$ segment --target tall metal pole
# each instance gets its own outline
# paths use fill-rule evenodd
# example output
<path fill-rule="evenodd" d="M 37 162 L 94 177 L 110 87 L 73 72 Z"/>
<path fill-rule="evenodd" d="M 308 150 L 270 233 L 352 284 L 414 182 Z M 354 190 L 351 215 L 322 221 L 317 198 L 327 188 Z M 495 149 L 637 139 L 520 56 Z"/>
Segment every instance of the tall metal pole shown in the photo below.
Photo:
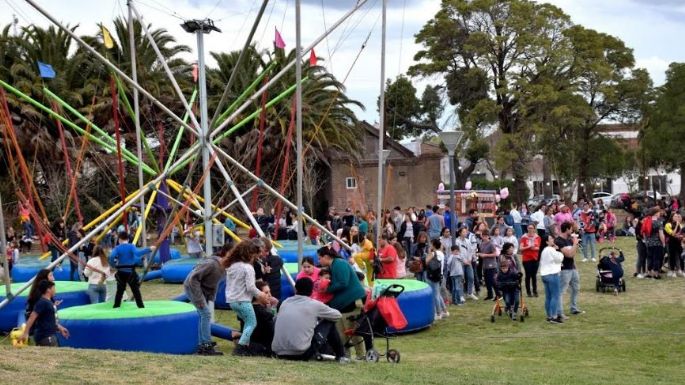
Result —
<path fill-rule="evenodd" d="M 200 116 L 202 155 L 203 169 L 206 169 L 210 158 L 210 147 L 209 135 L 206 78 L 204 51 L 204 29 L 201 28 L 196 31 L 198 50 L 198 64 L 199 74 L 198 78 L 199 88 Z M 210 175 L 204 179 L 203 191 L 204 205 L 204 214 L 203 212 L 204 224 L 205 252 L 207 256 L 213 255 L 213 245 L 212 212 L 211 208 L 212 202 L 211 179 L 211 172 Z"/>
<path fill-rule="evenodd" d="M 449 158 L 449 163 L 450 185 L 450 200 L 449 204 L 450 208 L 450 230 L 452 238 L 452 244 L 455 245 L 456 235 L 455 231 L 456 227 L 456 222 L 455 191 L 455 185 L 454 160 L 455 156 L 454 150 L 448 152 Z"/>
<path fill-rule="evenodd" d="M 142 140 L 140 120 L 139 101 L 139 92 L 137 88 L 133 87 L 133 97 L 134 119 L 136 138 L 136 144 L 137 156 L 140 161 L 138 164 L 138 177 L 139 189 L 142 190 L 144 186 L 144 180 L 142 162 Z M 131 7 L 131 1 L 127 1 L 128 13 L 129 44 L 131 60 L 131 77 L 133 81 L 137 83 L 137 63 L 135 41 L 135 37 L 133 25 L 133 11 Z M 145 197 L 141 195 L 140 202 L 140 223 L 142 238 L 142 244 L 145 248 L 147 244 L 147 238 L 145 218 Z"/>
<path fill-rule="evenodd" d="M 385 130 L 384 132 L 385 118 L 385 59 L 386 37 L 386 18 L 387 0 L 383 0 L 382 5 L 382 30 L 381 53 L 380 89 L 379 109 L 380 113 L 379 122 L 378 157 L 378 172 L 377 195 L 377 207 L 376 230 L 376 247 L 378 247 L 381 235 L 381 230 L 383 214 L 382 212 L 383 188 L 383 171 L 384 163 L 383 154 Z"/>
<path fill-rule="evenodd" d="M 8 261 L 8 257 L 6 251 L 6 247 L 7 243 L 5 229 L 4 216 L 4 212 L 2 206 L 2 199 L 0 195 L 0 252 L 2 256 L 4 277 L 4 281 L 6 289 L 6 298 L 12 298 L 10 278 L 10 274 Z"/>
<path fill-rule="evenodd" d="M 303 171 L 302 114 L 302 57 L 301 34 L 301 0 L 296 0 L 296 80 L 296 136 L 297 158 L 297 195 L 296 197 L 298 225 L 297 232 L 297 246 L 298 265 L 301 265 L 302 261 L 304 236 L 303 231 Z"/>

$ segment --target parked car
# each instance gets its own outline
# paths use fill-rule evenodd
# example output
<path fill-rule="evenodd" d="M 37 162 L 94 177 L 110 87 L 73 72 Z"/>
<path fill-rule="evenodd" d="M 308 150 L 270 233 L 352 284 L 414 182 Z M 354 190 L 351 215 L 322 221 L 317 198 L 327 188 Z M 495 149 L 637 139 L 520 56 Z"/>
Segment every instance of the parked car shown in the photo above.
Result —
<path fill-rule="evenodd" d="M 613 198 L 612 194 L 611 194 L 607 192 L 594 192 L 593 195 L 593 201 L 595 202 L 599 199 L 601 199 L 605 207 L 609 207 L 611 206 L 612 198 Z"/>
<path fill-rule="evenodd" d="M 532 210 L 536 210 L 539 205 L 543 203 L 548 204 L 553 201 L 560 201 L 561 197 L 557 194 L 552 194 L 551 198 L 547 199 L 545 199 L 544 195 L 536 195 L 529 199 L 527 203 L 528 207 Z"/>

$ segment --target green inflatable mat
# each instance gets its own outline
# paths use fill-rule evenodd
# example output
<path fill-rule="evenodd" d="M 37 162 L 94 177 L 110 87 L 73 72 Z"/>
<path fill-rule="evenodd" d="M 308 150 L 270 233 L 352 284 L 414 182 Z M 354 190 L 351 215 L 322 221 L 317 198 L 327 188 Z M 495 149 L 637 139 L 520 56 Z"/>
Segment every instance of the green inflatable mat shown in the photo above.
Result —
<path fill-rule="evenodd" d="M 55 281 L 57 296 L 61 293 L 84 291 L 88 289 L 88 282 Z M 11 285 L 11 290 L 13 294 L 26 284 L 24 283 L 15 283 Z M 6 288 L 3 284 L 0 288 L 0 296 L 4 297 L 6 293 Z M 28 296 L 30 289 L 27 289 L 19 295 L 20 297 L 24 296 Z"/>
<path fill-rule="evenodd" d="M 139 309 L 134 302 L 123 302 L 120 308 L 112 309 L 112 302 L 107 302 L 96 304 L 71 307 L 66 309 L 60 310 L 59 315 L 60 319 L 68 320 L 89 319 L 119 319 L 142 318 L 162 316 L 196 311 L 194 306 L 187 303 L 176 301 L 145 301 L 145 308 Z"/>

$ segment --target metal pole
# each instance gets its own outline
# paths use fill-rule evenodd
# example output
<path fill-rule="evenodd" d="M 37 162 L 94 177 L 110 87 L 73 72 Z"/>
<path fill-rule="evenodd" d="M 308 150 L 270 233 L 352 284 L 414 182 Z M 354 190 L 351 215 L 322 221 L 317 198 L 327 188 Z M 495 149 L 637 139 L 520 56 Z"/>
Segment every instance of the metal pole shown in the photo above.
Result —
<path fill-rule="evenodd" d="M 385 105 L 385 59 L 386 37 L 386 20 L 387 0 L 383 0 L 382 7 L 382 28 L 381 51 L 380 87 L 379 111 L 380 115 L 379 120 L 379 127 L 378 131 L 379 135 L 378 144 L 378 172 L 377 195 L 376 241 L 375 244 L 378 247 L 381 235 L 381 227 L 383 215 L 382 211 L 383 179 L 382 180 L 384 163 L 383 154 L 384 145 Z"/>
<path fill-rule="evenodd" d="M 6 289 L 6 293 L 5 297 L 12 298 L 10 276 L 9 266 L 8 261 L 8 257 L 6 251 L 6 247 L 7 243 L 5 230 L 4 215 L 4 211 L 2 207 L 2 199 L 0 195 L 0 252 L 2 256 L 4 277 L 4 281 Z"/>
<path fill-rule="evenodd" d="M 298 266 L 302 263 L 304 235 L 303 232 L 303 174 L 303 160 L 302 117 L 302 58 L 301 35 L 301 0 L 296 0 L 295 4 L 296 24 L 296 119 L 296 123 L 297 179 L 296 197 L 297 211 L 297 248 Z"/>
<path fill-rule="evenodd" d="M 144 184 L 144 179 L 142 165 L 142 145 L 139 104 L 139 92 L 137 88 L 133 87 L 134 120 L 136 136 L 136 142 L 138 162 L 138 177 L 139 189 L 143 190 Z M 131 77 L 133 81 L 137 83 L 137 63 L 135 41 L 135 37 L 133 25 L 133 12 L 131 8 L 131 2 L 127 1 L 128 11 L 129 44 L 131 59 Z M 139 225 L 142 232 L 142 243 L 143 247 L 147 247 L 147 238 L 145 218 L 142 214 L 145 213 L 145 197 L 141 195 L 140 202 L 140 210 L 141 216 Z"/>
<path fill-rule="evenodd" d="M 199 87 L 200 117 L 201 136 L 203 169 L 206 169 L 210 158 L 210 144 L 208 138 L 208 115 L 207 98 L 206 77 L 204 53 L 203 28 L 195 32 L 197 36 L 199 77 L 198 78 Z M 213 255 L 213 242 L 212 209 L 211 174 L 204 179 L 203 191 L 204 205 L 204 211 L 203 216 L 204 218 L 205 252 L 207 256 Z"/>
<path fill-rule="evenodd" d="M 454 159 L 454 151 L 450 151 L 448 155 L 449 155 L 449 163 L 450 185 L 450 230 L 452 238 L 452 244 L 455 245 L 456 235 L 456 231 L 455 233 L 456 226 L 455 187 L 455 182 L 454 165 L 453 167 Z"/>

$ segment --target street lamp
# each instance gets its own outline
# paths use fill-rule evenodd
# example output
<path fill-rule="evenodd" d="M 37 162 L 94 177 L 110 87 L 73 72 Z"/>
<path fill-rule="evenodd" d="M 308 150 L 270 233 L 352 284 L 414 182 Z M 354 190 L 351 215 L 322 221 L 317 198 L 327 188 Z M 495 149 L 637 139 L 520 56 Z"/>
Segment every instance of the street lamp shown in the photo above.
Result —
<path fill-rule="evenodd" d="M 453 166 L 454 161 L 455 151 L 464 133 L 456 128 L 452 130 L 441 131 L 439 135 L 448 152 L 449 160 L 450 188 L 450 229 L 452 237 L 452 243 L 454 244 L 456 237 L 455 231 L 456 221 L 455 212 L 456 214 L 455 199 L 455 178 Z"/>

